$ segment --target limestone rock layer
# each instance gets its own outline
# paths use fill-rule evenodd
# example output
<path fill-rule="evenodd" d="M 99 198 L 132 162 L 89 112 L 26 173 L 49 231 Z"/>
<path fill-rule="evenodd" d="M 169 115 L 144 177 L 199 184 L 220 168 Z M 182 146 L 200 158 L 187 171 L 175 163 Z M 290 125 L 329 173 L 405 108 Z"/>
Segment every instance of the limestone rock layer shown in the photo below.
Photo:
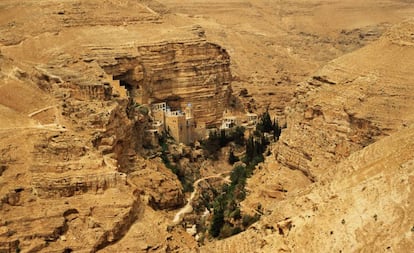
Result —
<path fill-rule="evenodd" d="M 135 1 L 125 1 L 126 6 L 112 11 L 114 1 L 79 3 L 79 1 L 63 1 L 47 25 L 32 26 L 33 20 L 17 11 L 10 1 L 0 3 L 1 18 L 7 9 L 16 14 L 16 31 L 32 28 L 32 34 L 7 32 L 1 34 L 0 39 L 7 46 L 0 46 L 0 252 L 93 252 L 100 251 L 115 252 L 146 252 L 151 249 L 166 251 L 174 247 L 193 252 L 196 242 L 180 228 L 166 231 L 170 220 L 165 210 L 179 208 L 185 200 L 178 177 L 158 159 L 146 160 L 139 155 L 143 152 L 144 131 L 149 125 L 149 116 L 139 112 L 130 102 L 141 94 L 141 100 L 146 103 L 166 100 L 175 110 L 192 102 L 195 118 L 201 123 L 216 124 L 225 107 L 231 80 L 229 55 L 224 49 L 200 36 L 194 27 L 159 26 L 156 22 L 158 15 L 144 5 Z M 125 8 L 130 11 L 124 22 L 130 27 L 122 26 L 121 18 L 115 15 L 113 21 L 105 19 L 107 13 L 125 12 Z M 44 9 L 36 13 L 43 18 L 50 9 Z M 103 7 L 95 15 L 87 16 L 98 6 Z M 125 94 L 127 89 L 135 88 L 135 94 Z M 52 1 L 41 1 L 41 5 L 49 6 Z M 27 0 L 23 5 L 34 7 Z M 59 26 L 62 19 L 67 26 Z M 6 26 L 0 26 L 0 30 L 8 30 Z"/>
<path fill-rule="evenodd" d="M 201 39 L 183 40 L 174 42 L 164 42 L 142 45 L 137 45 L 137 52 L 132 55 L 116 56 L 116 62 L 110 62 L 105 58 L 98 61 L 106 71 L 117 79 L 125 81 L 135 89 L 133 95 L 137 101 L 146 104 L 156 102 L 168 102 L 172 110 L 183 110 L 188 104 L 192 105 L 196 122 L 200 124 L 218 124 L 227 105 L 231 90 L 230 86 L 232 78 L 230 70 L 230 57 L 224 48 Z"/>
<path fill-rule="evenodd" d="M 282 164 L 294 169 L 299 169 L 311 177 L 319 177 L 325 173 L 329 167 L 358 150 L 367 146 L 383 137 L 410 125 L 414 122 L 413 110 L 414 100 L 414 80 L 412 74 L 414 70 L 414 49 L 412 38 L 406 36 L 414 31 L 414 21 L 407 21 L 392 29 L 378 41 L 366 47 L 337 59 L 328 64 L 316 73 L 307 81 L 299 84 L 294 99 L 286 110 L 288 127 L 282 134 L 280 144 L 277 150 L 277 160 Z"/>
<path fill-rule="evenodd" d="M 274 153 L 247 183 L 252 192 L 243 203 L 244 207 L 257 208 L 255 204 L 260 203 L 265 213 L 259 222 L 246 231 L 234 237 L 215 242 L 202 248 L 202 252 L 411 252 L 414 248 L 413 184 L 414 174 L 414 134 L 414 96 L 413 75 L 414 67 L 413 20 L 409 20 L 393 27 L 379 40 L 361 49 L 332 61 L 306 81 L 299 84 L 294 99 L 286 110 L 287 118 L 287 128 L 283 130 L 279 143 L 274 146 Z M 278 189 L 286 189 L 282 194 Z"/>

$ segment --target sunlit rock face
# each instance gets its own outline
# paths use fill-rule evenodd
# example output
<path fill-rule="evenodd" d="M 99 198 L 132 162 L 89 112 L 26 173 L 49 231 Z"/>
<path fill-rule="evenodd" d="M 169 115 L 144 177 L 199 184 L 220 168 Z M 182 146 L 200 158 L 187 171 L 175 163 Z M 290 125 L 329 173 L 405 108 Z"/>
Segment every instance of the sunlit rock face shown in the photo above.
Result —
<path fill-rule="evenodd" d="M 172 110 L 184 110 L 190 103 L 193 109 L 195 121 L 201 125 L 218 124 L 227 105 L 231 91 L 231 85 L 230 58 L 225 49 L 215 44 L 207 42 L 202 38 L 195 38 L 186 40 L 138 45 L 135 52 L 130 54 L 117 56 L 116 61 L 112 62 L 104 58 L 98 61 L 106 71 L 117 79 L 122 80 L 121 84 L 128 87 L 137 103 L 142 104 L 147 104 L 166 101 Z"/>
<path fill-rule="evenodd" d="M 327 171 L 329 167 L 356 151 L 361 149 L 390 134 L 410 125 L 414 120 L 413 111 L 414 95 L 413 77 L 410 73 L 414 70 L 414 62 L 412 58 L 414 51 L 412 37 L 406 36 L 414 30 L 414 21 L 406 21 L 392 28 L 378 41 L 357 51 L 334 60 L 321 69 L 306 81 L 299 84 L 294 97 L 286 111 L 288 128 L 283 132 L 277 154 L 277 161 L 293 169 L 299 169 L 311 176 L 319 177 Z"/>

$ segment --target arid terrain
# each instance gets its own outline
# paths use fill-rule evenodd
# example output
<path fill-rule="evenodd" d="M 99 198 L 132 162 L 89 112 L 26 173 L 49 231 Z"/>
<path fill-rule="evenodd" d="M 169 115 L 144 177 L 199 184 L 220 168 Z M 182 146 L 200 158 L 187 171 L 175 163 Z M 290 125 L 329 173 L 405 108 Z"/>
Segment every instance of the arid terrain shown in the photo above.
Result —
<path fill-rule="evenodd" d="M 406 0 L 330 0 L 226 0 L 220 1 L 198 0 L 61 0 L 1 0 L 0 5 L 0 252 L 344 252 L 414 252 L 414 2 Z M 168 102 L 174 109 L 192 105 L 196 130 L 205 135 L 205 129 L 220 125 L 224 111 L 236 114 L 269 112 L 283 127 L 280 138 L 268 145 L 263 162 L 258 163 L 246 184 L 246 195 L 238 205 L 243 216 L 259 214 L 260 219 L 231 236 L 212 236 L 201 224 L 214 224 L 212 196 L 218 197 L 217 190 L 234 180 L 232 167 L 226 160 L 236 144 L 225 146 L 214 159 L 203 153 L 204 141 L 185 145 L 150 137 L 155 115 L 148 108 L 154 102 Z M 248 151 L 235 148 L 234 152 L 240 157 Z"/>

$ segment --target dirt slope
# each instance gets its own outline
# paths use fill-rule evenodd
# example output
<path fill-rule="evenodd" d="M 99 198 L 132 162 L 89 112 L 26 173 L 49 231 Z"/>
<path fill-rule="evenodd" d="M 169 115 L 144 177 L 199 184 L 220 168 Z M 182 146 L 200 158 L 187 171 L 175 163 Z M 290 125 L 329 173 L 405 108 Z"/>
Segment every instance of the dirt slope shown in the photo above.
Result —
<path fill-rule="evenodd" d="M 203 248 L 201 252 L 411 252 L 414 248 L 414 215 L 413 194 L 414 172 L 414 129 L 410 127 L 385 138 L 353 154 L 331 170 L 332 179 L 322 181 L 312 185 L 302 192 L 287 196 L 286 200 L 274 203 L 268 209 L 269 214 L 247 231 L 237 236 L 214 243 Z"/>
<path fill-rule="evenodd" d="M 297 83 L 304 80 L 311 74 L 331 60 L 355 50 L 376 40 L 388 27 L 414 15 L 414 8 L 412 3 L 408 1 L 390 0 L 347 0 L 343 1 L 339 0 L 328 1 L 314 0 L 299 1 L 293 0 L 274 1 L 252 0 L 226 0 L 222 1 L 210 0 L 183 0 L 178 3 L 174 0 L 158 0 L 165 5 L 172 11 L 165 18 L 179 24 L 197 23 L 205 29 L 207 38 L 225 47 L 231 55 L 233 73 L 236 77 L 233 87 L 236 94 L 245 87 L 254 98 L 246 98 L 245 103 L 250 103 L 252 108 L 264 109 L 266 105 L 270 105 L 270 110 L 280 116 L 283 115 L 284 108 L 291 99 Z"/>
<path fill-rule="evenodd" d="M 243 0 L 205 1 L 143 0 L 108 0 L 20 1 L 2 0 L 0 4 L 0 251 L 11 252 L 115 252 L 197 252 L 197 242 L 180 227 L 170 227 L 174 212 L 164 211 L 182 206 L 185 199 L 178 178 L 158 160 L 144 160 L 141 156 L 144 126 L 148 119 L 137 111 L 131 111 L 120 81 L 178 86 L 188 99 L 197 95 L 198 85 L 205 85 L 203 99 L 210 102 L 200 105 L 199 113 L 212 113 L 206 121 L 218 120 L 221 113 L 212 97 L 220 93 L 223 102 L 231 81 L 230 60 L 235 94 L 246 87 L 249 95 L 241 98 L 246 108 L 262 110 L 269 104 L 272 113 L 287 121 L 287 126 L 271 155 L 248 183 L 250 194 L 241 207 L 248 213 L 261 204 L 265 212 L 262 220 L 247 231 L 229 239 L 207 243 L 201 252 L 413 252 L 413 193 L 414 109 L 413 86 L 414 58 L 413 21 L 398 23 L 414 14 L 412 1 L 374 0 L 321 1 L 317 0 L 285 1 Z M 160 89 L 163 96 L 167 96 L 170 90 Z M 186 87 L 181 87 L 179 80 L 185 80 Z"/>
<path fill-rule="evenodd" d="M 413 197 L 414 161 L 413 148 L 414 128 L 413 107 L 414 103 L 412 79 L 414 48 L 413 38 L 414 20 L 407 20 L 387 31 L 381 39 L 361 49 L 332 61 L 317 72 L 307 81 L 299 84 L 295 98 L 287 110 L 288 126 L 283 132 L 280 141 L 274 148 L 275 157 L 269 157 L 250 180 L 248 186 L 251 192 L 244 204 L 245 210 L 249 212 L 260 204 L 265 210 L 263 219 L 246 232 L 229 239 L 216 242 L 204 248 L 205 252 L 220 252 L 224 250 L 232 252 L 411 252 L 414 248 L 414 232 Z"/>

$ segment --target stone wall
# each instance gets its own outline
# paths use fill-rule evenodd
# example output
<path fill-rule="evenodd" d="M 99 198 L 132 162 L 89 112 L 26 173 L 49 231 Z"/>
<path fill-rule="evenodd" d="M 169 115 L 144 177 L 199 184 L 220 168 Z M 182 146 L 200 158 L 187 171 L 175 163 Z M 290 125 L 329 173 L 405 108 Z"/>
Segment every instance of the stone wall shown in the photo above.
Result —
<path fill-rule="evenodd" d="M 166 115 L 165 120 L 165 122 L 167 130 L 177 143 L 181 143 L 188 144 L 187 142 L 188 138 L 187 127 L 185 115 Z"/>

